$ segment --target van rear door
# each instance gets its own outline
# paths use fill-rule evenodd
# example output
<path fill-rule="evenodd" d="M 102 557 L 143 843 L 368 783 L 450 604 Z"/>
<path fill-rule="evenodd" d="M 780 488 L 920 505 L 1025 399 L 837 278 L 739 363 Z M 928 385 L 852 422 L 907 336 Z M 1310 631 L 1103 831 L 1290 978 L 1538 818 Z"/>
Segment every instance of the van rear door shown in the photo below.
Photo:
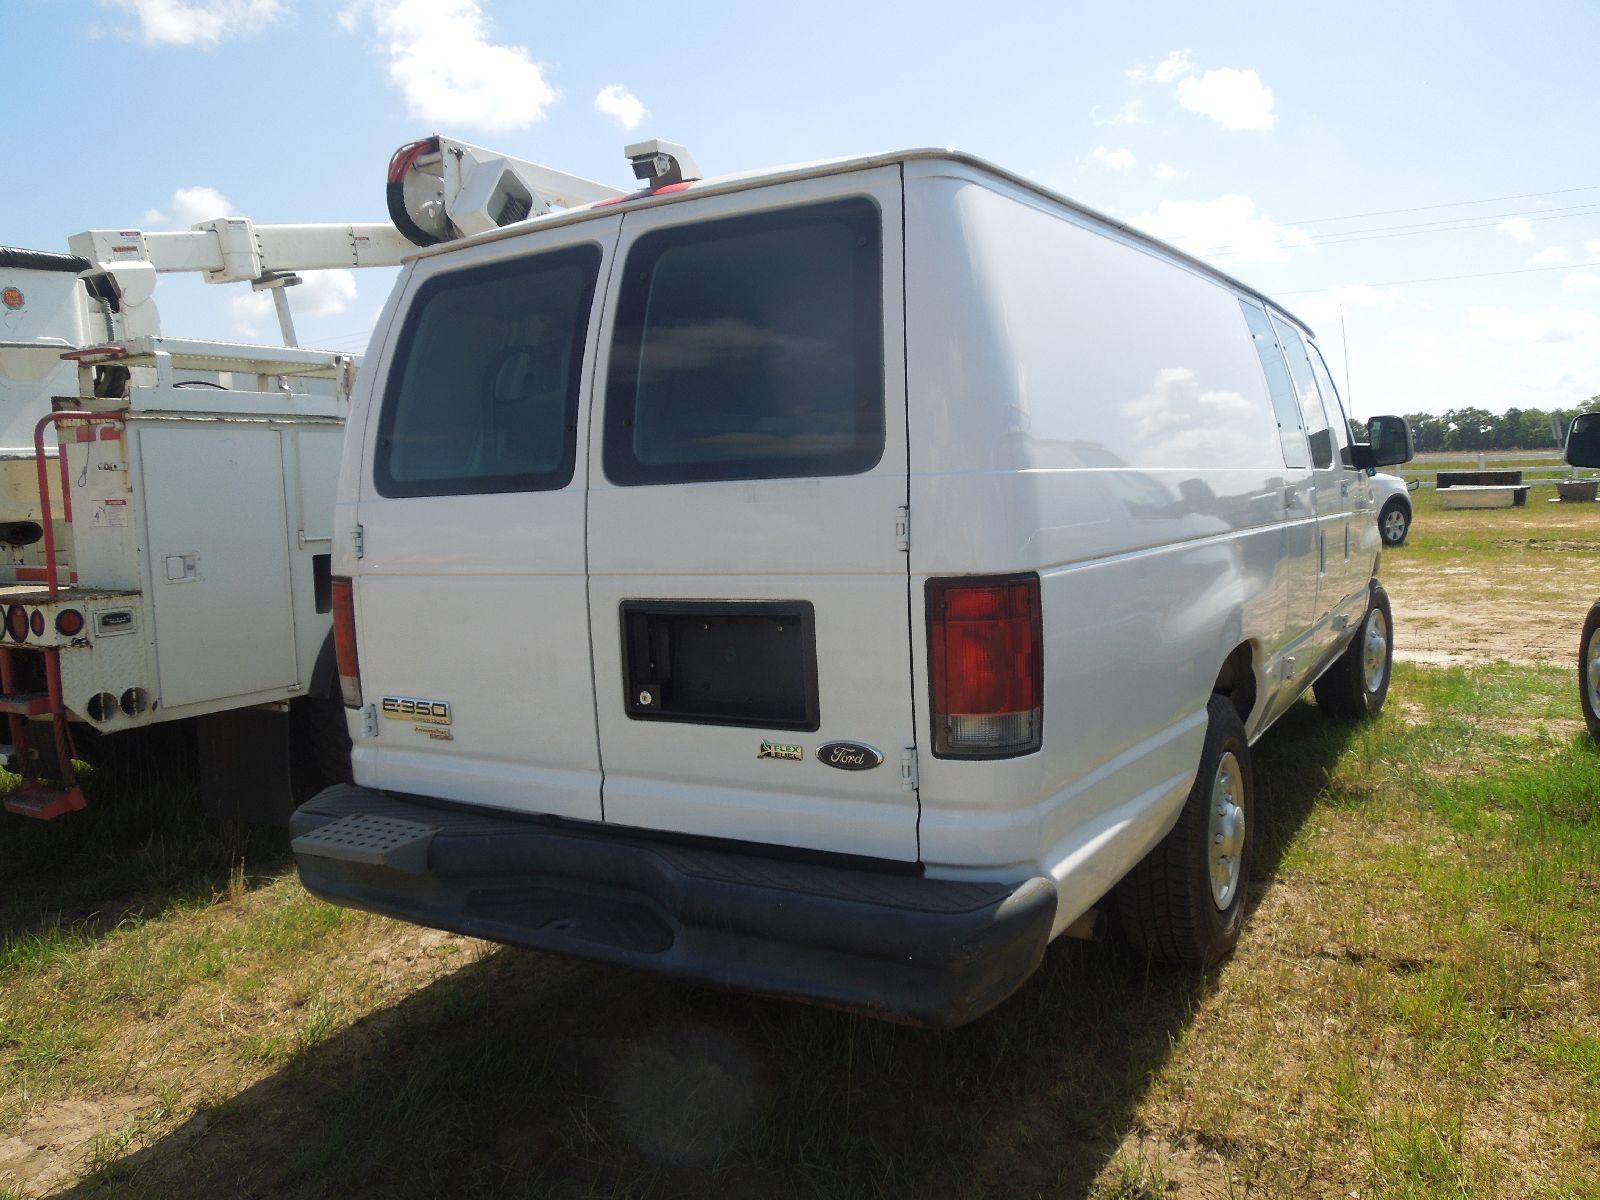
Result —
<path fill-rule="evenodd" d="M 422 259 L 415 266 L 400 310 L 406 314 L 381 370 L 375 415 L 366 422 L 357 518 L 362 536 L 361 562 L 354 582 L 364 701 L 375 710 L 376 736 L 357 737 L 353 754 L 357 781 L 366 786 L 588 820 L 600 819 L 600 780 L 584 569 L 587 404 L 601 297 L 621 218 L 608 216 Z"/>
<path fill-rule="evenodd" d="M 917 800 L 901 756 L 914 742 L 904 521 L 907 487 L 900 173 L 892 167 L 653 206 L 625 214 L 607 305 L 591 442 L 588 542 L 590 607 L 605 821 L 627 826 L 908 860 L 917 856 Z"/>

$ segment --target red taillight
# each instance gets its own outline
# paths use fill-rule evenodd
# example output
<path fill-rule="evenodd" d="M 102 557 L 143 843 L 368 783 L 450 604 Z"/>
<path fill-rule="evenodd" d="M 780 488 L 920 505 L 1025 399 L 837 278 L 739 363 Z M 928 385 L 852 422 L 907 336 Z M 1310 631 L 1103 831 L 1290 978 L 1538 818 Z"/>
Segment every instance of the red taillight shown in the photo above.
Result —
<path fill-rule="evenodd" d="M 336 577 L 331 580 L 333 627 L 337 667 L 344 704 L 350 708 L 361 708 L 362 696 L 355 625 L 352 581 L 347 578 Z"/>
<path fill-rule="evenodd" d="M 1039 578 L 1032 575 L 932 580 L 926 586 L 934 756 L 939 757 L 984 758 L 1008 757 L 1038 751 L 1042 741 L 1043 668 L 1042 623 Z"/>
<path fill-rule="evenodd" d="M 83 614 L 76 609 L 64 609 L 59 612 L 55 621 L 55 627 L 58 633 L 64 636 L 73 637 L 82 632 L 85 624 Z"/>

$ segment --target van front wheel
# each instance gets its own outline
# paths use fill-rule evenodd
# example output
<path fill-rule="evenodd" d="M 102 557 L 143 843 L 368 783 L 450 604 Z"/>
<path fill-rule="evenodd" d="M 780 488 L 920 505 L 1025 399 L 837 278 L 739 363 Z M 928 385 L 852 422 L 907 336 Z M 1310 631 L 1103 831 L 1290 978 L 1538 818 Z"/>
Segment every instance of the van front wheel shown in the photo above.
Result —
<path fill-rule="evenodd" d="M 1584 624 L 1580 644 L 1579 665 L 1581 702 L 1585 720 L 1592 737 L 1600 742 L 1600 603 L 1596 603 L 1590 610 Z"/>
<path fill-rule="evenodd" d="M 1312 686 L 1318 705 L 1331 716 L 1341 719 L 1358 719 L 1377 714 L 1385 701 L 1390 681 L 1393 655 L 1392 616 L 1386 591 L 1375 580 L 1371 586 L 1369 607 L 1355 636 L 1337 660 Z"/>
<path fill-rule="evenodd" d="M 1213 694 L 1208 705 L 1208 727 L 1199 770 L 1175 827 L 1116 888 L 1115 906 L 1121 931 L 1134 949 L 1153 959 L 1193 967 L 1206 967 L 1221 961 L 1236 946 L 1243 922 L 1253 840 L 1254 807 L 1251 756 L 1242 721 L 1229 698 Z"/>

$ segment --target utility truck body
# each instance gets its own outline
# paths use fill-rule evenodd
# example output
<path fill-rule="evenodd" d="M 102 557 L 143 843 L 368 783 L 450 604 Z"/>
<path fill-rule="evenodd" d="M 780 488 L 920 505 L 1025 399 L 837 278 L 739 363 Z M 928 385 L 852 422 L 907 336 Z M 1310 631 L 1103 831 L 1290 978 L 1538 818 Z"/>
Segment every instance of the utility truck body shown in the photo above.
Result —
<path fill-rule="evenodd" d="M 287 296 L 303 270 L 392 266 L 417 249 L 573 204 L 616 196 L 617 190 L 436 135 L 400 148 L 384 185 L 393 223 L 258 225 L 238 215 L 204 221 L 186 231 L 91 230 L 70 237 L 73 256 L 0 248 L 0 713 L 9 732 L 4 754 L 25 779 L 3 802 L 12 813 L 48 819 L 85 806 L 74 772 L 75 730 L 111 734 L 163 721 L 198 718 L 202 795 L 219 816 L 282 822 L 312 782 L 348 777 L 348 739 L 335 676 L 330 624 L 332 503 L 356 357 L 298 348 Z M 155 295 L 159 275 L 194 272 L 213 284 L 247 283 L 274 296 L 284 347 L 163 337 Z"/>
<path fill-rule="evenodd" d="M 1378 417 L 1372 443 L 1355 443 L 1309 330 L 1264 297 L 1171 248 L 981 161 L 946 151 L 915 151 L 707 181 L 647 163 L 645 191 L 423 252 L 401 278 L 355 390 L 333 525 L 335 618 L 356 785 L 331 788 L 295 813 L 296 853 L 305 886 L 327 898 L 462 932 L 933 1024 L 970 1021 L 1020 986 L 1054 936 L 1088 930 L 1106 907 L 1148 953 L 1187 962 L 1214 962 L 1237 938 L 1249 857 L 1249 747 L 1313 682 L 1331 712 L 1359 716 L 1383 703 L 1391 648 L 1366 468 L 1410 454 L 1403 421 Z"/>

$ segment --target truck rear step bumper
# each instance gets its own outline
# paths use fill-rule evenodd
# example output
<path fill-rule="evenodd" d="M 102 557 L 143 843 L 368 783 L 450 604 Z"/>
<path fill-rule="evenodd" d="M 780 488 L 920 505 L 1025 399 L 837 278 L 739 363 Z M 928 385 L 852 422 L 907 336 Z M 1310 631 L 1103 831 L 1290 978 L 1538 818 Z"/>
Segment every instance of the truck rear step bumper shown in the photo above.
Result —
<path fill-rule="evenodd" d="M 290 827 L 303 886 L 325 900 L 494 941 L 641 968 L 689 982 L 814 1002 L 915 1024 L 952 1028 L 985 1014 L 1019 987 L 1042 959 L 1055 914 L 1056 888 L 1042 876 L 1017 884 L 940 880 L 868 866 L 771 857 L 759 852 L 662 840 L 643 831 L 490 812 L 339 784 L 296 810 Z"/>

